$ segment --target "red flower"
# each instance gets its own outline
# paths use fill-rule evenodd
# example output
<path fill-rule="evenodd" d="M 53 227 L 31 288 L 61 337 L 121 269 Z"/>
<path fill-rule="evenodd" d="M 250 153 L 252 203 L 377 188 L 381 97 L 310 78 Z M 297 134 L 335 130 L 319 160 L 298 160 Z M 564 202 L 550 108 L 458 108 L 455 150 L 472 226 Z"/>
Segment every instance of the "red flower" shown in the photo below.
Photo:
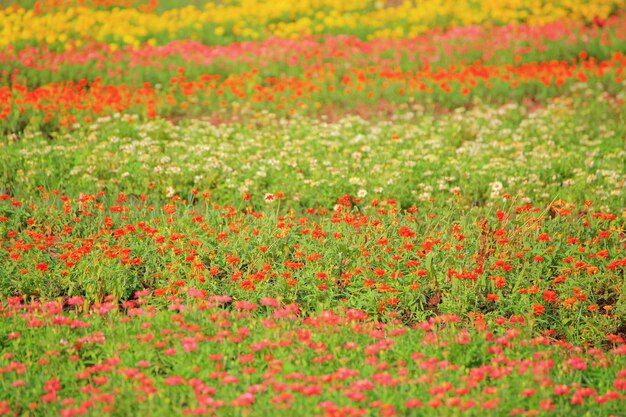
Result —
<path fill-rule="evenodd" d="M 548 302 L 556 302 L 557 300 L 557 296 L 556 292 L 549 290 L 545 290 L 547 291 L 544 291 L 542 296 L 545 301 Z"/>
<path fill-rule="evenodd" d="M 544 313 L 545 312 L 545 308 L 543 305 L 539 304 L 535 304 L 533 307 L 533 313 L 536 315 L 540 315 Z"/>

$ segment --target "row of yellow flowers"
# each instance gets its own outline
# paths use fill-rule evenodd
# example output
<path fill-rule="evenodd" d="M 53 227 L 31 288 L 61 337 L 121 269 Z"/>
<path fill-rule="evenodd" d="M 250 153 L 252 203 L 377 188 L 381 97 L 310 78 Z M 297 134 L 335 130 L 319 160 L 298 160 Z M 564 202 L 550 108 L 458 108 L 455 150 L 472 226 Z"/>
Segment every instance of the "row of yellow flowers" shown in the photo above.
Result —
<path fill-rule="evenodd" d="M 409 0 L 405 1 L 343 0 L 237 0 L 217 2 L 210 1 L 199 8 L 189 6 L 168 10 L 160 14 L 137 8 L 116 8 L 101 10 L 85 7 L 71 7 L 42 14 L 30 9 L 15 7 L 0 9 L 0 46 L 40 43 L 62 45 L 71 40 L 89 39 L 123 45 L 138 46 L 143 43 L 162 43 L 178 37 L 207 40 L 254 40 L 271 36 L 292 38 L 304 35 L 331 33 L 350 33 L 366 38 L 393 38 L 412 37 L 432 28 L 491 23 L 500 24 L 519 22 L 542 24 L 561 19 L 603 19 L 626 4 L 626 0 Z"/>

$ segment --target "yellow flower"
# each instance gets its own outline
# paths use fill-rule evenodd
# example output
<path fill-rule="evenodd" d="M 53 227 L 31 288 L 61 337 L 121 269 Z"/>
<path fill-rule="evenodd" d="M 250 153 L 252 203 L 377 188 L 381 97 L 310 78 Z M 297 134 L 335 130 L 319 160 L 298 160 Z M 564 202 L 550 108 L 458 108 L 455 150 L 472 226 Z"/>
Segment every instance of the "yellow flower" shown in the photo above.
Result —
<path fill-rule="evenodd" d="M 208 2 L 201 10 L 190 6 L 169 10 L 159 14 L 153 12 L 145 13 L 133 8 L 115 8 L 108 10 L 100 10 L 84 7 L 68 7 L 62 10 L 41 14 L 18 7 L 0 9 L 0 48 L 22 41 L 33 43 L 43 42 L 65 44 L 67 40 L 88 38 L 97 41 L 137 46 L 143 43 L 165 43 L 181 34 L 200 39 L 206 35 L 205 27 L 215 27 L 210 35 L 218 37 L 233 35 L 247 40 L 268 36 L 291 38 L 314 33 L 352 33 L 370 38 L 381 37 L 411 37 L 433 28 L 490 23 L 501 24 L 525 22 L 532 24 L 543 24 L 562 19 L 588 20 L 608 17 L 613 10 L 626 5 L 626 0 L 409 0 L 401 2 L 385 0 L 233 0 L 221 2 Z"/>

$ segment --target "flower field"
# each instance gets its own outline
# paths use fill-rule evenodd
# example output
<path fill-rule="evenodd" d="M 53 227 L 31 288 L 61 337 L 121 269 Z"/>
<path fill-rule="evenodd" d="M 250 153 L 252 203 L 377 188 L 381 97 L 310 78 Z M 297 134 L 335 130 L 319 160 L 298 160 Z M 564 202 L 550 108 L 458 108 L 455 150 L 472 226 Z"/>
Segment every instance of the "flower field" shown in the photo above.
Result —
<path fill-rule="evenodd" d="M 622 0 L 404 0 L 231 0 L 225 1 L 175 0 L 0 0 L 0 415 L 15 416 L 348 416 L 626 416 L 626 3 Z"/>

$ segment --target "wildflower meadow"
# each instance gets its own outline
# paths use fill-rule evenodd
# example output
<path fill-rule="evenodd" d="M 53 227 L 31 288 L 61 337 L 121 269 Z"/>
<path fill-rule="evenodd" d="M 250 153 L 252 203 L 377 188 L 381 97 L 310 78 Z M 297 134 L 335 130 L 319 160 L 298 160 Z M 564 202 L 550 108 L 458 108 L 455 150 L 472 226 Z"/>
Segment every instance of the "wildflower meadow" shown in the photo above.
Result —
<path fill-rule="evenodd" d="M 22 0 L 0 0 L 0 416 L 300 416 L 307 417 L 626 416 L 626 0 Z"/>

